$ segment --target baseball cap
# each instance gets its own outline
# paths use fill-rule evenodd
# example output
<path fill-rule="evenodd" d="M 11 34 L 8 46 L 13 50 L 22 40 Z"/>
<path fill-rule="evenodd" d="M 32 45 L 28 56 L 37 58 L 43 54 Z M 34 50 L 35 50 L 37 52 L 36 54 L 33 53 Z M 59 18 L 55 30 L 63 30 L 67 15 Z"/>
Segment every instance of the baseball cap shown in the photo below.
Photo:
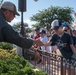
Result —
<path fill-rule="evenodd" d="M 59 20 L 54 20 L 51 24 L 51 29 L 55 29 L 56 31 L 61 25 L 62 27 L 62 22 Z"/>
<path fill-rule="evenodd" d="M 70 29 L 70 25 L 69 25 L 65 22 L 63 22 L 62 25 L 64 27 L 68 27 L 66 28 Z"/>
<path fill-rule="evenodd" d="M 39 31 L 40 29 L 41 28 L 36 28 L 35 31 Z"/>
<path fill-rule="evenodd" d="M 9 1 L 5 2 L 4 2 L 1 7 L 2 8 L 7 9 L 11 11 L 16 15 L 19 16 L 19 14 L 16 9 L 16 6 L 11 2 L 7 2 Z"/>
<path fill-rule="evenodd" d="M 45 30 L 41 30 L 40 33 L 42 33 L 46 34 L 46 31 Z"/>

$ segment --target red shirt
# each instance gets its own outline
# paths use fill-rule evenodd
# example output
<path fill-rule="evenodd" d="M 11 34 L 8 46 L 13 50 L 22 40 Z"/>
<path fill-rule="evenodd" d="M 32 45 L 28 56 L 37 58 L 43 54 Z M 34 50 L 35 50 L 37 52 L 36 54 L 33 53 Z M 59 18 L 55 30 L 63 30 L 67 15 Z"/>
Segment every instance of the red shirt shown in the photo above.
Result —
<path fill-rule="evenodd" d="M 35 36 L 34 39 L 37 40 L 41 37 L 40 36 L 39 34 Z M 35 45 L 34 47 L 36 48 L 39 47 Z"/>
<path fill-rule="evenodd" d="M 40 38 L 40 35 L 38 35 L 40 34 L 36 35 L 34 39 L 36 40 Z"/>

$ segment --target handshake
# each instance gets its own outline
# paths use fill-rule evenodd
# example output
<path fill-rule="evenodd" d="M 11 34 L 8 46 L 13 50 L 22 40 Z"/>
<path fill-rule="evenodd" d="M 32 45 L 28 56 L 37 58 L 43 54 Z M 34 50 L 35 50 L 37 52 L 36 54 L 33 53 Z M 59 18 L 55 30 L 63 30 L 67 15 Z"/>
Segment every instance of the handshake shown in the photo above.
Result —
<path fill-rule="evenodd" d="M 50 46 L 51 44 L 51 42 L 49 41 L 46 43 L 44 43 L 39 40 L 32 40 L 34 41 L 34 45 L 35 44 L 38 46 Z"/>
<path fill-rule="evenodd" d="M 44 44 L 39 40 L 32 40 L 34 41 L 34 45 L 35 44 L 38 46 L 44 46 Z"/>

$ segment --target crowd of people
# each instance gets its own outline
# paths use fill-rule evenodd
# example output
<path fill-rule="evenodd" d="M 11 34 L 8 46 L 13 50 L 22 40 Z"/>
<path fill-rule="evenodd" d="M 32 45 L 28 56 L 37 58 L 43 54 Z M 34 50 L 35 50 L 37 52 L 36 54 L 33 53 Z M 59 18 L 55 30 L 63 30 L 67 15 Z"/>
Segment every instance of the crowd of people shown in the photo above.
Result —
<path fill-rule="evenodd" d="M 53 50 L 56 54 L 57 52 L 55 51 L 59 50 L 60 51 L 62 55 L 65 59 L 63 59 L 63 61 L 68 59 L 72 62 L 71 60 L 74 59 L 76 60 L 76 34 L 75 36 L 76 32 L 75 34 L 76 30 L 75 31 L 72 27 L 72 25 L 71 25 L 67 22 L 63 22 L 60 20 L 57 19 L 55 20 L 51 23 L 51 29 L 53 32 L 50 37 L 50 39 L 48 38 L 47 33 L 45 29 L 39 30 L 36 31 L 37 34 L 37 32 L 39 33 L 35 36 L 39 38 L 36 40 L 40 40 L 44 45 L 39 47 L 38 48 L 49 53 L 53 52 Z M 64 63 L 63 64 L 63 69 L 65 72 L 65 67 L 66 67 Z M 41 61 L 41 57 L 39 62 L 40 64 Z M 72 70 L 72 73 L 74 73 L 74 70 Z M 71 71 L 69 69 L 68 69 L 68 71 Z M 45 60 L 42 61 L 45 62 Z M 67 72 L 69 73 L 71 72 L 69 72 Z"/>
<path fill-rule="evenodd" d="M 48 52 L 52 52 L 52 50 L 56 50 L 54 48 L 58 49 L 56 48 L 58 48 L 62 54 L 66 59 L 71 58 L 71 57 L 74 53 L 74 57 L 76 54 L 76 48 L 75 50 L 76 46 L 76 39 L 75 32 L 76 30 L 73 30 L 69 23 L 60 21 L 61 20 L 54 20 L 51 24 L 52 27 L 51 28 L 53 32 L 53 33 L 50 37 L 50 41 L 47 35 L 47 31 L 46 33 L 45 29 L 39 30 L 36 31 L 37 35 L 35 37 L 36 40 L 40 40 L 44 45 L 40 47 L 42 50 L 46 50 Z"/>

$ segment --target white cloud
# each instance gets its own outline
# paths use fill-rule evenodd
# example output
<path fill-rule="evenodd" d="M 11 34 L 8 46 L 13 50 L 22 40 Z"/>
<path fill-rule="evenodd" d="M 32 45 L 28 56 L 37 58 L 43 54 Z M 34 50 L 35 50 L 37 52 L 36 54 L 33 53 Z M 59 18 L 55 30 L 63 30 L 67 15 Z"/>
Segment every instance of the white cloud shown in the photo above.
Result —
<path fill-rule="evenodd" d="M 16 23 L 20 22 L 20 20 L 15 18 L 11 23 L 13 24 Z"/>
<path fill-rule="evenodd" d="M 37 23 L 34 21 L 29 20 L 31 19 L 27 19 L 23 21 L 26 22 L 30 27 L 31 25 Z"/>
<path fill-rule="evenodd" d="M 3 0 L 6 1 L 11 1 L 9 0 Z"/>
<path fill-rule="evenodd" d="M 26 22 L 29 26 L 30 27 L 32 26 L 30 25 L 37 23 L 34 21 L 29 20 L 31 19 L 25 19 L 27 20 L 23 20 L 24 24 Z M 17 23 L 22 21 L 19 19 L 17 19 L 15 18 L 10 24 L 12 25 Z"/>

